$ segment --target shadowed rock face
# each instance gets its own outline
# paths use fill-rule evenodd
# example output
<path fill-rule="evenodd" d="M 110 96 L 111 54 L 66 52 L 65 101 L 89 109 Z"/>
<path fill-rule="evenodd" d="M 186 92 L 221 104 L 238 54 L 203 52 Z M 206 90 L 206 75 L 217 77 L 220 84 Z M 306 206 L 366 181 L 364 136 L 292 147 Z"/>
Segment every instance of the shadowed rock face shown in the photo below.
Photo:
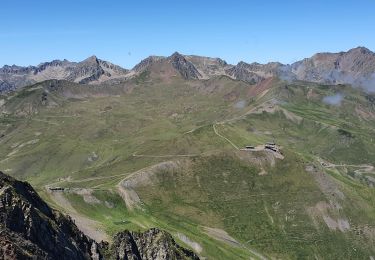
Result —
<path fill-rule="evenodd" d="M 126 231 L 118 233 L 115 237 L 112 247 L 112 254 L 115 259 L 132 259 L 136 260 L 147 259 L 159 260 L 176 259 L 199 259 L 199 257 L 191 251 L 179 246 L 173 239 L 169 233 L 156 229 L 151 229 L 143 233 Z"/>
<path fill-rule="evenodd" d="M 240 80 L 254 84 L 259 82 L 264 78 L 256 73 L 250 70 L 250 64 L 244 63 L 245 62 L 241 62 L 226 71 L 227 74 L 235 79 Z"/>
<path fill-rule="evenodd" d="M 169 233 L 156 229 L 151 229 L 143 233 L 124 231 L 117 234 L 114 239 L 114 243 L 109 247 L 107 242 L 97 243 L 82 233 L 73 222 L 70 217 L 52 209 L 40 198 L 31 185 L 25 182 L 18 181 L 0 171 L 0 259 L 91 259 L 95 260 L 104 259 L 104 251 L 107 259 L 199 259 L 193 252 L 177 245 Z"/>
<path fill-rule="evenodd" d="M 171 62 L 173 67 L 180 73 L 183 78 L 188 79 L 198 79 L 202 77 L 202 76 L 191 62 L 187 61 L 184 56 L 176 52 L 176 53 L 169 57 L 170 62 Z"/>
<path fill-rule="evenodd" d="M 0 256 L 10 259 L 101 259 L 97 244 L 92 240 L 79 231 L 71 219 L 52 209 L 42 200 L 31 186 L 27 183 L 18 181 L 0 172 Z"/>

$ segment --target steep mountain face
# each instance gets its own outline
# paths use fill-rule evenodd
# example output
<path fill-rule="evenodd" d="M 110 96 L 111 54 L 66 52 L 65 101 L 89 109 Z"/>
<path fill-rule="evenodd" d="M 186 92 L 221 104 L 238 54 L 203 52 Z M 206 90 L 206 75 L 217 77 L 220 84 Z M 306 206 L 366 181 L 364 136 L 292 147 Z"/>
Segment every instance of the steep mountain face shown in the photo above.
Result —
<path fill-rule="evenodd" d="M 234 67 L 225 61 L 219 58 L 215 58 L 205 57 L 193 55 L 184 55 L 185 59 L 192 63 L 196 68 L 202 76 L 205 79 L 212 78 L 210 77 L 224 75 L 226 74 L 225 70 Z"/>
<path fill-rule="evenodd" d="M 12 65 L 14 66 L 7 66 L 7 65 L 0 69 L 0 91 L 7 91 L 46 80 L 53 79 L 67 80 L 78 83 L 99 83 L 108 79 L 124 76 L 129 71 L 109 62 L 98 59 L 95 55 L 85 60 L 77 63 L 64 60 L 55 60 L 51 62 L 46 62 L 36 66 L 23 67 Z"/>
<path fill-rule="evenodd" d="M 165 57 L 159 56 L 151 56 L 143 60 L 135 66 L 132 70 L 135 73 L 141 73 L 147 69 L 151 66 L 159 61 L 161 61 L 165 59 Z"/>
<path fill-rule="evenodd" d="M 0 172 L 0 246 L 0 255 L 7 259 L 101 259 L 101 255 L 98 249 L 98 245 L 92 240 L 84 235 L 75 225 L 69 217 L 66 217 L 60 213 L 53 210 L 42 200 L 28 183 L 18 181 Z"/>
<path fill-rule="evenodd" d="M 151 229 L 143 233 L 124 231 L 117 234 L 110 249 L 105 242 L 99 244 L 82 233 L 70 218 L 50 208 L 27 182 L 18 181 L 0 171 L 0 259 L 92 259 L 96 260 L 104 259 L 102 252 L 111 259 L 200 259 L 193 252 L 177 245 L 169 233 L 156 229 Z"/>
<path fill-rule="evenodd" d="M 188 79 L 198 79 L 202 77 L 202 76 L 195 67 L 192 63 L 187 60 L 186 60 L 184 56 L 176 52 L 173 54 L 168 59 L 168 60 L 176 70 L 180 73 L 183 78 Z"/>
<path fill-rule="evenodd" d="M 145 71 L 153 71 L 159 74 L 160 72 L 164 73 L 167 71 L 171 72 L 173 71 L 179 74 L 183 78 L 188 80 L 191 79 L 198 79 L 202 78 L 202 76 L 195 66 L 182 55 L 177 52 L 168 57 L 155 56 L 151 56 L 143 60 L 132 69 L 133 74 L 139 74 Z M 173 72 L 171 75 L 175 75 Z"/>
<path fill-rule="evenodd" d="M 0 93 L 3 92 L 8 92 L 15 89 L 14 86 L 13 86 L 7 82 L 5 81 L 1 81 L 0 79 Z"/>
<path fill-rule="evenodd" d="M 264 78 L 255 72 L 251 70 L 252 66 L 251 65 L 244 62 L 241 62 L 226 71 L 227 74 L 233 78 L 239 80 L 245 81 L 254 84 L 261 81 Z"/>
<path fill-rule="evenodd" d="M 174 259 L 199 259 L 199 257 L 191 251 L 181 247 L 175 242 L 169 233 L 154 228 L 143 233 L 126 231 L 118 233 L 115 237 L 112 247 L 112 253 L 115 259 L 155 259 L 161 260 Z"/>
<path fill-rule="evenodd" d="M 351 84 L 363 87 L 371 90 L 375 90 L 375 53 L 374 53 L 367 49 L 362 47 L 358 47 L 350 50 L 348 52 L 332 53 L 318 53 L 311 57 L 295 63 L 290 66 L 290 70 L 296 79 L 306 81 L 331 84 Z"/>

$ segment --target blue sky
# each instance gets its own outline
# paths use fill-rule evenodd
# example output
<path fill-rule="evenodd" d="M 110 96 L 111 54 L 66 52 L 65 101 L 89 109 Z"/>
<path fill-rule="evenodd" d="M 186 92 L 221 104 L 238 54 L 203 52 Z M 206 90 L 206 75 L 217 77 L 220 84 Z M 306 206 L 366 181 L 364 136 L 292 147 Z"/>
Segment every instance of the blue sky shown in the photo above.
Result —
<path fill-rule="evenodd" d="M 0 9 L 0 66 L 5 64 L 32 65 L 55 59 L 65 59 L 78 61 L 94 54 L 103 59 L 130 68 L 142 59 L 150 55 L 169 55 L 175 51 L 185 54 L 193 54 L 223 58 L 230 63 L 236 63 L 241 60 L 249 62 L 256 61 L 260 62 L 277 61 L 289 63 L 322 51 L 338 52 L 362 45 L 375 51 L 375 0 L 369 0 L 316 0 L 312 1 L 292 0 L 255 1 L 247 0 L 217 1 L 143 0 L 132 1 L 60 0 L 13 0 L 2 1 Z"/>

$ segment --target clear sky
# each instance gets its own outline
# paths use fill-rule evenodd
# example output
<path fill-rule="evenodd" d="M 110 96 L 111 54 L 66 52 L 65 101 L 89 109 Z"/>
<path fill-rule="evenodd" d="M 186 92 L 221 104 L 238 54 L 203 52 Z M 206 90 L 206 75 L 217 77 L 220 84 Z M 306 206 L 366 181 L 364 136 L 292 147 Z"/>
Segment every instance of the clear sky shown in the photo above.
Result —
<path fill-rule="evenodd" d="M 222 58 L 231 63 L 236 63 L 241 60 L 248 62 L 256 61 L 260 62 L 277 61 L 289 63 L 322 51 L 338 52 L 362 45 L 375 51 L 375 0 L 316 0 L 312 1 L 296 0 L 254 0 L 228 0 L 224 1 L 196 0 L 135 0 L 131 1 L 99 0 L 3 0 L 0 6 L 0 64 L 34 65 L 54 59 L 65 59 L 79 61 L 94 54 L 101 58 L 125 67 L 130 68 L 142 59 L 150 55 L 169 55 L 176 51 L 185 54 L 194 54 Z"/>

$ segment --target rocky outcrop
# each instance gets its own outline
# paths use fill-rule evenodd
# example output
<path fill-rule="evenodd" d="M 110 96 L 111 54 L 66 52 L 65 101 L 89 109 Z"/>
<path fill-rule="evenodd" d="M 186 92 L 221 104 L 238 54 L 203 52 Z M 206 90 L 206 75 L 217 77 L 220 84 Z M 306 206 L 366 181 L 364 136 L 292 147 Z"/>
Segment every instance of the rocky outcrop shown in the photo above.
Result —
<path fill-rule="evenodd" d="M 199 259 L 199 257 L 193 252 L 182 247 L 177 244 L 169 233 L 154 228 L 142 233 L 138 232 L 132 232 L 126 231 L 118 233 L 115 237 L 112 247 L 112 256 L 116 259 L 131 259 L 138 260 L 145 259 L 155 260 L 180 259 Z"/>
<path fill-rule="evenodd" d="M 0 171 L 0 259 L 86 259 L 100 260 L 105 258 L 114 259 L 199 259 L 193 252 L 178 245 L 169 233 L 156 229 L 151 229 L 143 233 L 126 231 L 118 233 L 114 238 L 114 242 L 110 247 L 107 242 L 97 243 L 88 237 L 79 230 L 70 217 L 50 208 L 27 182 L 18 181 Z"/>
<path fill-rule="evenodd" d="M 160 61 L 165 60 L 165 57 L 157 56 L 149 56 L 148 58 L 144 59 L 133 68 L 132 71 L 136 73 L 141 73 L 148 69 L 151 66 L 156 63 Z"/>
<path fill-rule="evenodd" d="M 188 79 L 198 79 L 202 77 L 202 76 L 192 63 L 186 60 L 185 57 L 177 52 L 173 53 L 168 59 L 169 61 L 176 70 L 180 73 L 183 78 Z"/>
<path fill-rule="evenodd" d="M 207 57 L 192 55 L 184 55 L 185 59 L 192 63 L 197 69 L 202 76 L 202 78 L 207 79 L 216 76 L 226 75 L 225 70 L 234 67 L 225 61 L 219 58 L 215 58 Z"/>
<path fill-rule="evenodd" d="M 248 64 L 244 62 L 241 62 L 231 68 L 226 70 L 226 73 L 230 76 L 235 79 L 240 80 L 251 83 L 251 84 L 255 84 L 259 82 L 264 79 L 263 77 L 254 72 L 250 70 L 250 64 Z"/>
<path fill-rule="evenodd" d="M 10 84 L 6 81 L 1 81 L 0 79 L 0 93 L 4 92 L 8 92 L 14 90 L 15 88 Z"/>
<path fill-rule="evenodd" d="M 13 259 L 102 259 L 96 242 L 84 235 L 76 226 L 69 217 L 65 216 L 49 207 L 38 195 L 32 187 L 27 183 L 18 181 L 0 172 L 0 243 L 1 247 L 0 252 L 0 258 Z"/>

